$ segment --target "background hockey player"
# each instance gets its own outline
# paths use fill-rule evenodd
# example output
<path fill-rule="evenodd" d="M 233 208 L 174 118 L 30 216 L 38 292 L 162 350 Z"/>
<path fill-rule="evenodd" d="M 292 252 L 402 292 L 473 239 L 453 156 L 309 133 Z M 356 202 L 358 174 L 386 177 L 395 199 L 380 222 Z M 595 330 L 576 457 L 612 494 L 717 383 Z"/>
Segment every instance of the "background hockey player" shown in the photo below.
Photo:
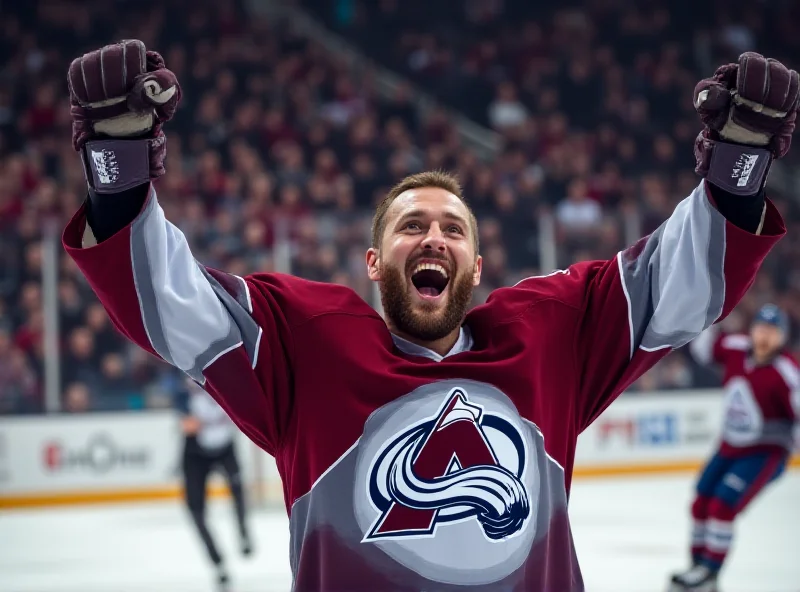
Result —
<path fill-rule="evenodd" d="M 291 530 L 290 558 L 295 591 L 337 590 L 360 591 L 476 590 L 579 591 L 584 589 L 569 526 L 567 506 L 577 436 L 635 379 L 674 348 L 683 345 L 730 312 L 748 288 L 765 256 L 786 231 L 778 211 L 763 194 L 770 163 L 788 152 L 797 111 L 798 75 L 781 64 L 751 52 L 697 85 L 694 101 L 705 127 L 694 146 L 698 172 L 704 178 L 658 230 L 610 260 L 586 262 L 494 292 L 486 303 L 466 313 L 471 294 L 481 277 L 477 224 L 454 178 L 444 173 L 420 173 L 405 179 L 387 195 L 375 213 L 372 246 L 366 254 L 367 274 L 380 288 L 385 320 L 350 289 L 268 272 L 240 278 L 196 262 L 183 234 L 166 219 L 150 181 L 163 174 L 167 144 L 162 125 L 173 115 L 180 96 L 179 84 L 157 53 L 146 52 L 142 42 L 130 41 L 101 48 L 75 60 L 69 69 L 75 148 L 80 152 L 89 185 L 89 197 L 65 229 L 63 243 L 121 331 L 135 343 L 187 373 L 206 388 L 250 438 L 277 459 Z"/>
<path fill-rule="evenodd" d="M 185 499 L 195 526 L 216 571 L 219 591 L 229 590 L 230 578 L 222 556 L 206 524 L 205 514 L 208 478 L 215 469 L 225 476 L 233 500 L 242 554 L 249 556 L 252 552 L 252 545 L 247 526 L 247 510 L 240 468 L 234 442 L 236 427 L 221 407 L 204 390 L 191 380 L 187 379 L 186 390 L 179 395 L 175 405 L 182 415 L 181 426 L 184 436 L 184 444 L 182 454 L 182 465 Z"/>
<path fill-rule="evenodd" d="M 796 444 L 800 422 L 800 370 L 796 362 L 784 349 L 789 329 L 788 316 L 774 304 L 767 304 L 759 310 L 753 321 L 749 335 L 721 333 L 716 326 L 709 328 L 690 344 L 691 353 L 700 363 L 718 363 L 724 370 L 725 404 L 723 432 L 719 448 L 702 471 L 697 486 L 697 495 L 692 506 L 693 527 L 691 553 L 694 566 L 689 571 L 672 577 L 675 592 L 684 590 L 715 592 L 718 574 L 732 543 L 734 520 L 763 489 L 782 474 Z"/>

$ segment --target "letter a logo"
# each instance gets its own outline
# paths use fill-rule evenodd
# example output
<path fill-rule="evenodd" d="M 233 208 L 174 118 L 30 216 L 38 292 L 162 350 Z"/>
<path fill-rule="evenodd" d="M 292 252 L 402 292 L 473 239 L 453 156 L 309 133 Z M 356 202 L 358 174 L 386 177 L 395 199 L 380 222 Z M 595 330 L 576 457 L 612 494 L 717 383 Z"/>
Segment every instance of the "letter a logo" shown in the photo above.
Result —
<path fill-rule="evenodd" d="M 501 465 L 483 428 L 484 422 L 490 421 L 495 428 L 503 432 L 511 431 L 520 459 L 524 461 L 524 451 L 518 434 L 508 422 L 497 416 L 484 416 L 483 407 L 469 402 L 466 390 L 455 388 L 449 392 L 443 405 L 435 416 L 401 433 L 384 447 L 373 464 L 370 473 L 369 493 L 373 503 L 381 512 L 363 542 L 381 539 L 434 536 L 438 525 L 477 518 L 488 540 L 499 541 L 519 531 L 530 514 L 529 497 L 520 478 L 524 462 L 519 463 L 520 474 L 516 474 Z"/>

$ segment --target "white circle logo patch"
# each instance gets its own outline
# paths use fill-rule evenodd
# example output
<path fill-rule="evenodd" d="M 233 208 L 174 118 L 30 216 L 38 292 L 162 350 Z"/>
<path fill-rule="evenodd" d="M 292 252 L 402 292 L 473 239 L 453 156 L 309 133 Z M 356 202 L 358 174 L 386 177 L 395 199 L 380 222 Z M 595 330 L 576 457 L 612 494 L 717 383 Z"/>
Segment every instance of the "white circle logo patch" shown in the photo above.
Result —
<path fill-rule="evenodd" d="M 362 544 L 375 544 L 393 558 L 426 578 L 454 584 L 486 583 L 506 577 L 522 564 L 535 534 L 534 517 L 538 498 L 539 476 L 534 457 L 529 452 L 531 445 L 521 420 L 504 395 L 489 385 L 470 383 L 466 386 L 450 386 L 457 380 L 423 387 L 427 394 L 413 393 L 373 431 L 369 429 L 360 445 L 355 496 L 356 515 L 363 532 Z"/>

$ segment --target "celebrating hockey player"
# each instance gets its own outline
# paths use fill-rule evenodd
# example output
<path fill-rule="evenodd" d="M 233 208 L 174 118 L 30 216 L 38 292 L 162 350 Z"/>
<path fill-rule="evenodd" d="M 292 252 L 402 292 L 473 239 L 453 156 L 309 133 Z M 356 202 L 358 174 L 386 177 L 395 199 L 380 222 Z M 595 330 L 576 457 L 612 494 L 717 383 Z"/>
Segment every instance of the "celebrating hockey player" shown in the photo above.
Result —
<path fill-rule="evenodd" d="M 725 402 L 723 434 L 719 448 L 702 471 L 697 486 L 697 494 L 692 506 L 693 525 L 691 551 L 693 565 L 691 569 L 672 578 L 672 591 L 716 592 L 718 575 L 732 542 L 734 520 L 763 488 L 781 475 L 795 446 L 800 428 L 800 369 L 794 359 L 783 350 L 789 331 L 788 316 L 775 305 L 769 304 L 761 308 L 754 319 L 749 335 L 719 333 L 715 324 L 690 343 L 691 353 L 700 363 L 719 363 L 724 370 Z"/>
<path fill-rule="evenodd" d="M 181 231 L 164 217 L 153 180 L 163 174 L 167 142 L 162 128 L 177 108 L 181 88 L 159 55 L 133 40 L 98 49 L 75 60 L 69 70 L 75 148 L 81 154 L 89 186 L 87 200 L 64 230 L 63 243 L 121 331 L 133 341 L 200 382 L 251 439 L 277 459 L 291 530 L 290 556 L 294 591 L 472 590 L 579 591 L 584 589 L 568 523 L 567 502 L 577 436 L 631 383 L 658 360 L 728 314 L 749 287 L 762 260 L 786 231 L 780 216 L 763 191 L 770 164 L 789 150 L 798 102 L 798 73 L 750 52 L 696 86 L 694 101 L 705 127 L 694 146 L 700 182 L 658 230 L 608 261 L 586 262 L 494 292 L 485 304 L 467 313 L 471 293 L 482 277 L 477 226 L 456 179 L 442 172 L 422 172 L 402 180 L 378 206 L 365 271 L 380 287 L 386 320 L 348 288 L 268 272 L 240 278 L 196 262 Z"/>

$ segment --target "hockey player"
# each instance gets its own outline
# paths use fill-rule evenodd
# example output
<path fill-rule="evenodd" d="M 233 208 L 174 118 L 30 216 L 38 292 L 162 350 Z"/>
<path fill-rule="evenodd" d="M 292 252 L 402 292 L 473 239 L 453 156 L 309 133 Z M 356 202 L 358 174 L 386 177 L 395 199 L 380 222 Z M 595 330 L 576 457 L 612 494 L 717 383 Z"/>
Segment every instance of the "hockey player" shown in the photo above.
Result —
<path fill-rule="evenodd" d="M 158 55 L 134 40 L 90 52 L 72 63 L 69 72 L 75 147 L 81 154 L 89 185 L 87 200 L 66 227 L 62 241 L 119 328 L 132 341 L 187 373 L 210 393 L 253 441 L 277 459 L 291 531 L 290 559 L 294 591 L 522 590 L 571 592 L 584 590 L 569 527 L 567 504 L 577 437 L 628 385 L 672 349 L 685 344 L 732 309 L 746 291 L 765 256 L 786 231 L 780 216 L 762 189 L 771 162 L 788 152 L 797 111 L 798 73 L 750 52 L 696 86 L 694 101 L 705 127 L 694 146 L 698 172 L 704 179 L 658 230 L 608 261 L 586 262 L 494 292 L 485 304 L 466 313 L 472 290 L 482 276 L 476 225 L 455 178 L 443 173 L 419 173 L 396 185 L 377 208 L 365 270 L 380 289 L 386 320 L 348 288 L 268 272 L 239 278 L 196 262 L 181 231 L 166 219 L 151 181 L 163 173 L 166 139 L 161 126 L 175 113 L 180 85 Z"/>
<path fill-rule="evenodd" d="M 800 370 L 796 362 L 784 349 L 789 327 L 787 315 L 775 305 L 769 304 L 761 308 L 755 317 L 749 335 L 725 334 L 719 333 L 716 326 L 709 328 L 690 344 L 691 353 L 701 363 L 715 362 L 724 368 L 725 407 L 723 432 L 720 446 L 703 470 L 697 484 L 697 494 L 692 506 L 693 523 L 691 553 L 693 568 L 672 578 L 672 591 L 713 592 L 717 591 L 717 577 L 732 543 L 733 521 L 764 487 L 779 477 L 784 470 L 794 446 L 800 424 Z"/>
<path fill-rule="evenodd" d="M 249 557 L 253 551 L 246 522 L 246 506 L 240 468 L 235 448 L 234 439 L 237 429 L 225 412 L 201 387 L 187 378 L 186 390 L 178 394 L 176 406 L 181 414 L 181 425 L 184 435 L 182 463 L 185 499 L 195 526 L 215 569 L 220 592 L 229 590 L 230 578 L 221 555 L 206 525 L 205 516 L 208 477 L 215 468 L 224 472 L 233 499 L 242 553 Z"/>

